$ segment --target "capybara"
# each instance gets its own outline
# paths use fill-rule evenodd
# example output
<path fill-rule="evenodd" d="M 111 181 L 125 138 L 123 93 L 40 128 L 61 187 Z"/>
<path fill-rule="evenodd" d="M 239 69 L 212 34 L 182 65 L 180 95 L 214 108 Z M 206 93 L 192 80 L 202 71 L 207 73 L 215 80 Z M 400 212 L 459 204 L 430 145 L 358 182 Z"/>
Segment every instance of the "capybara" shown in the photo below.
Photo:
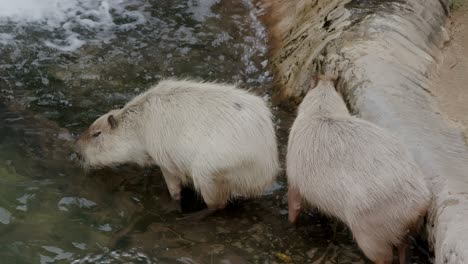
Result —
<path fill-rule="evenodd" d="M 235 86 L 226 84 L 167 79 L 162 81 L 126 104 L 123 108 L 110 111 L 96 120 L 77 140 L 77 147 L 85 167 L 100 167 L 132 162 L 143 166 L 153 164 L 160 166 L 169 191 L 173 199 L 180 200 L 182 185 L 191 184 L 200 193 L 210 212 L 224 208 L 230 198 L 259 196 L 273 183 L 279 170 L 277 143 L 270 110 L 261 98 Z"/>
<path fill-rule="evenodd" d="M 366 256 L 376 263 L 392 263 L 394 246 L 400 249 L 400 263 L 405 258 L 404 254 L 408 232 L 417 226 L 426 213 L 430 200 L 430 194 L 422 173 L 406 147 L 398 138 L 376 125 L 350 115 L 343 98 L 336 90 L 333 78 L 326 76 L 318 76 L 316 80 L 317 85 L 308 92 L 298 109 L 298 113 L 291 130 L 288 144 L 287 161 L 289 220 L 294 223 L 303 207 L 304 203 L 315 207 L 324 213 L 338 218 L 350 228 L 356 241 Z"/>

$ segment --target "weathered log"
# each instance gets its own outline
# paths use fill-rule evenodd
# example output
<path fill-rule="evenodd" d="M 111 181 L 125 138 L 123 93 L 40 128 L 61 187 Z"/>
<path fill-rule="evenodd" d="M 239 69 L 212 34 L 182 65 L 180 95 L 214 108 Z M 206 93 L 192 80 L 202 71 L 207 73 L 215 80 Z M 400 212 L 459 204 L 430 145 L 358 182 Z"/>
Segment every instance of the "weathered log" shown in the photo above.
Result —
<path fill-rule="evenodd" d="M 440 114 L 430 89 L 429 73 L 439 57 L 443 46 L 449 39 L 444 27 L 446 21 L 448 0 L 385 0 L 299 0 L 293 1 L 265 0 L 258 3 L 266 8 L 263 18 L 270 31 L 272 63 L 276 71 L 275 87 L 273 99 L 275 103 L 298 105 L 310 84 L 312 75 L 316 71 L 341 75 L 339 87 L 345 96 L 352 111 L 367 120 L 375 123 L 401 136 L 424 171 L 433 195 L 427 226 L 429 241 L 435 252 L 435 263 L 468 263 L 468 148 L 465 144 L 461 130 L 451 126 Z"/>

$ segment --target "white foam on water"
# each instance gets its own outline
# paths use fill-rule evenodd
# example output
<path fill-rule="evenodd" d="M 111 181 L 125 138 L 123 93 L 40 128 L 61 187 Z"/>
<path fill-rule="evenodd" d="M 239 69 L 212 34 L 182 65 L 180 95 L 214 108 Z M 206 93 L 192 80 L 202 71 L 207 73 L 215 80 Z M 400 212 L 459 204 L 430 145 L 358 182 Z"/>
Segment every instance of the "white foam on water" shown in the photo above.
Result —
<path fill-rule="evenodd" d="M 50 0 L 37 1 L 19 0 L 16 1 L 0 0 L 0 18 L 4 19 L 8 19 L 15 22 L 26 21 L 34 21 L 41 20 L 46 17 L 51 15 L 56 8 L 54 8 L 58 3 L 58 1 Z"/>
<path fill-rule="evenodd" d="M 206 20 L 204 19 L 207 19 L 205 18 L 217 16 L 211 10 L 212 6 L 220 2 L 222 0 L 189 0 L 188 3 L 188 7 L 189 7 L 188 11 L 192 14 L 193 19 L 194 19 L 201 22 Z"/>
<path fill-rule="evenodd" d="M 7 0 L 0 0 L 0 26 L 11 25 L 18 27 L 37 25 L 50 32 L 61 32 L 63 37 L 44 40 L 44 44 L 49 47 L 64 51 L 72 51 L 76 50 L 88 42 L 93 41 L 105 41 L 113 37 L 114 32 L 131 30 L 137 26 L 146 22 L 144 11 L 144 2 L 135 0 L 17 0 L 13 1 Z M 13 31 L 10 34 L 0 33 L 0 44 L 6 45 L 7 41 L 11 43 Z M 90 37 L 82 33 L 84 31 L 93 32 L 99 36 L 95 38 Z M 125 22 L 115 23 L 116 17 Z"/>
<path fill-rule="evenodd" d="M 0 44 L 6 45 L 12 41 L 14 40 L 14 35 L 5 33 L 0 33 Z"/>

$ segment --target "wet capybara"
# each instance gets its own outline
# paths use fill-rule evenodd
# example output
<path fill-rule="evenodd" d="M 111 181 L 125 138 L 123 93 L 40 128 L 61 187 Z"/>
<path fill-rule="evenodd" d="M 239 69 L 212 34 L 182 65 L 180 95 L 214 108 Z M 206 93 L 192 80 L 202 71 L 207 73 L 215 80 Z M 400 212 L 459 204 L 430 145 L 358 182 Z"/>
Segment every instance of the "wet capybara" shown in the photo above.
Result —
<path fill-rule="evenodd" d="M 207 204 L 209 213 L 224 208 L 230 198 L 258 196 L 273 183 L 279 170 L 277 143 L 270 110 L 262 99 L 232 85 L 184 80 L 164 80 L 133 99 L 120 109 L 113 110 L 98 118 L 86 131 L 81 134 L 77 142 L 77 149 L 81 156 L 84 167 L 100 167 L 132 162 L 142 165 L 154 164 L 160 166 L 172 199 L 181 200 L 181 185 L 192 184 Z"/>
<path fill-rule="evenodd" d="M 336 217 L 344 222 L 351 230 L 357 243 L 368 258 L 376 263 L 392 263 L 394 246 L 399 247 L 400 253 L 400 262 L 403 261 L 408 232 L 417 225 L 426 212 L 430 201 L 430 194 L 421 171 L 406 147 L 399 139 L 380 127 L 350 115 L 343 99 L 336 90 L 333 78 L 321 75 L 316 81 L 317 85 L 308 92 L 298 109 L 298 114 L 292 127 L 288 144 L 287 161 L 289 220 L 294 223 L 303 207 L 303 203 L 316 207 L 326 214 Z"/>

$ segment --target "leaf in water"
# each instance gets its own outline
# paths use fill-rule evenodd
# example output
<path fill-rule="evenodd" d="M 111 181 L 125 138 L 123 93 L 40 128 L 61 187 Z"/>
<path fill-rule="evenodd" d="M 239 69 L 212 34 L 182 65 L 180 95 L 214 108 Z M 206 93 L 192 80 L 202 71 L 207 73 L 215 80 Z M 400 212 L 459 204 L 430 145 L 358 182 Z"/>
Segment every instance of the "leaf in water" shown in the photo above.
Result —
<path fill-rule="evenodd" d="M 293 261 L 291 257 L 285 254 L 281 253 L 275 253 L 275 256 L 279 259 L 286 263 L 292 263 Z"/>

